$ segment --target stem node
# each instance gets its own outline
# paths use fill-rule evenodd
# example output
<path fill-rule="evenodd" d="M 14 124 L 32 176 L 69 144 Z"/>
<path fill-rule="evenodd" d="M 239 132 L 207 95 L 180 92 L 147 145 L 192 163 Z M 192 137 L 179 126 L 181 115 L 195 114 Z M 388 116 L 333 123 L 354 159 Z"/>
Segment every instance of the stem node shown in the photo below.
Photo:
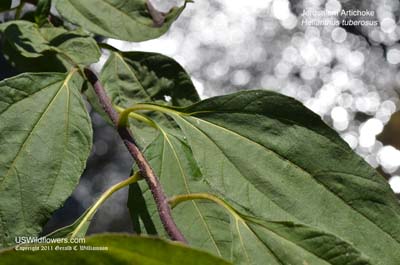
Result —
<path fill-rule="evenodd" d="M 155 201 L 159 215 L 165 230 L 172 240 L 179 241 L 185 243 L 187 242 L 183 235 L 174 222 L 168 202 L 160 184 L 158 179 L 147 161 L 135 142 L 131 132 L 126 126 L 122 127 L 119 126 L 119 116 L 117 112 L 113 107 L 111 100 L 107 95 L 102 85 L 93 71 L 86 67 L 84 71 L 88 80 L 92 85 L 100 103 L 105 111 L 112 121 L 117 129 L 118 132 L 129 152 L 137 164 L 143 177 L 149 186 Z"/>

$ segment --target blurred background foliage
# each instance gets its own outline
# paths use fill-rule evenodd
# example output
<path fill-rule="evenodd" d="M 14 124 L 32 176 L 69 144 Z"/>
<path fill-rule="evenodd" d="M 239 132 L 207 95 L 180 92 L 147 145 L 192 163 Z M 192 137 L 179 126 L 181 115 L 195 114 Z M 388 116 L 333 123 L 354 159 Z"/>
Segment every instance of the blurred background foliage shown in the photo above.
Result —
<path fill-rule="evenodd" d="M 400 26 L 399 22 L 400 4 L 399 0 L 291 0 L 253 0 L 249 1 L 227 0 L 201 0 L 189 5 L 168 33 L 159 39 L 138 43 L 132 43 L 110 39 L 104 41 L 124 51 L 135 50 L 159 52 L 172 57 L 185 67 L 190 74 L 202 98 L 229 93 L 240 90 L 259 88 L 274 90 L 297 99 L 321 116 L 323 120 L 333 127 L 354 150 L 387 178 L 392 189 L 400 195 L 400 114 L 399 110 L 400 80 Z M 94 147 L 85 172 L 78 186 L 63 208 L 57 211 L 45 228 L 45 233 L 72 222 L 109 186 L 127 177 L 130 173 L 132 161 L 114 130 L 88 105 L 93 119 L 94 134 Z M 115 194 L 97 213 L 88 233 L 106 231 L 132 231 L 126 207 L 127 189 Z M 344 10 L 369 10 L 374 12 L 372 17 L 350 17 L 354 21 L 369 20 L 378 21 L 378 26 L 321 26 L 305 25 L 304 20 L 311 18 L 302 16 L 303 10 L 337 11 Z M 0 79 L 18 74 L 1 55 L 0 62 Z M 173 6 L 182 4 L 181 0 L 153 0 L 154 5 L 161 11 L 166 11 Z M 99 71 L 109 55 L 105 50 L 100 61 L 93 67 Z M 0 18 L 3 22 L 14 18 L 14 12 L 2 13 Z M 32 6 L 26 5 L 23 12 L 32 11 Z M 342 21 L 343 17 L 331 17 L 328 19 Z M 15 7 L 20 1 L 13 1 Z"/>

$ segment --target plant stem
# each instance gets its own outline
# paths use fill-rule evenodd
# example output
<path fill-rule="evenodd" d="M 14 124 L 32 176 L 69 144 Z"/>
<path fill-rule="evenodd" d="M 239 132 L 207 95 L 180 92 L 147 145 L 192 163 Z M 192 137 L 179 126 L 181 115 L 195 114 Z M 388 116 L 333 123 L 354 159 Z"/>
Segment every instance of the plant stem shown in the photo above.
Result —
<path fill-rule="evenodd" d="M 161 186 L 157 177 L 142 153 L 139 149 L 129 129 L 126 127 L 119 128 L 118 126 L 119 116 L 113 107 L 111 101 L 107 95 L 102 85 L 93 71 L 87 68 L 86 67 L 85 73 L 88 80 L 93 86 L 99 101 L 103 108 L 114 124 L 120 136 L 134 160 L 135 160 L 140 170 L 142 175 L 148 184 L 154 198 L 160 218 L 165 230 L 172 240 L 180 241 L 186 243 L 186 240 L 174 222 L 166 196 Z"/>
<path fill-rule="evenodd" d="M 70 238 L 74 238 L 88 221 L 92 219 L 94 215 L 97 211 L 100 206 L 114 193 L 119 190 L 131 184 L 136 182 L 141 179 L 139 172 L 136 172 L 134 175 L 114 185 L 105 191 L 95 203 L 94 205 L 90 207 L 89 211 L 87 213 L 83 218 L 77 227 L 72 232 Z"/>

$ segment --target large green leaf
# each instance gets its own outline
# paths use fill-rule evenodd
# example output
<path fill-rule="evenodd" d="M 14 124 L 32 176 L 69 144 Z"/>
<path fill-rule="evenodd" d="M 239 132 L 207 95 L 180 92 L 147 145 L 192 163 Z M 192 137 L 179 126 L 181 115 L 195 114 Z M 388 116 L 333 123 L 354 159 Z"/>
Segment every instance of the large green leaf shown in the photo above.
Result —
<path fill-rule="evenodd" d="M 231 219 L 226 210 L 215 204 L 204 201 L 191 201 L 173 209 L 173 216 L 179 227 L 192 246 L 198 247 L 230 260 L 235 264 L 268 264 L 272 265 L 291 264 L 331 264 L 336 265 L 351 264 L 366 265 L 371 263 L 357 250 L 353 246 L 334 236 L 309 227 L 291 222 L 272 222 L 239 214 L 234 209 Z M 164 130 L 156 140 L 146 149 L 145 154 L 159 178 L 165 192 L 170 196 L 203 192 L 213 192 L 201 175 L 192 156 L 190 149 L 185 142 Z M 147 209 L 139 208 L 143 203 L 138 200 L 138 191 L 135 186 L 131 184 L 129 207 L 133 218 L 134 228 L 140 233 L 143 226 L 148 233 L 153 233 L 152 226 L 156 227 L 159 233 L 164 236 L 156 208 L 146 185 L 141 185 L 146 203 Z"/>
<path fill-rule="evenodd" d="M 73 23 L 77 24 L 94 33 L 107 37 L 129 41 L 143 41 L 156 38 L 165 33 L 180 14 L 185 7 L 186 3 L 181 7 L 177 7 L 173 8 L 166 14 L 161 13 L 154 9 L 152 5 L 147 3 L 149 0 L 132 0 L 128 1 L 118 0 L 57 0 L 56 7 L 59 13 L 66 19 Z"/>
<path fill-rule="evenodd" d="M 284 220 L 304 223 L 335 235 L 355 245 L 355 247 L 371 258 L 373 264 L 391 265 L 400 264 L 400 257 L 397 252 L 400 246 L 400 208 L 397 200 L 384 178 L 353 152 L 337 134 L 322 122 L 320 118 L 294 99 L 269 91 L 248 91 L 206 100 L 183 109 L 175 109 L 145 104 L 142 109 L 160 110 L 173 116 L 182 129 L 205 181 L 225 199 L 237 205 L 241 205 L 243 211 L 271 220 Z"/>
<path fill-rule="evenodd" d="M 90 120 L 80 93 L 83 80 L 75 69 L 66 74 L 49 73 L 23 74 L 0 82 L 0 218 L 1 222 L 0 231 L 0 242 L 1 246 L 13 245 L 15 237 L 37 235 L 53 211 L 59 208 L 75 188 L 84 169 L 92 144 L 92 132 Z"/>
<path fill-rule="evenodd" d="M 0 253 L 1 264 L 7 265 L 24 264 L 38 265 L 55 264 L 63 265 L 78 264 L 84 265 L 85 264 L 103 264 L 124 265 L 129 264 L 152 265 L 180 265 L 184 264 L 191 265 L 228 265 L 229 263 L 221 259 L 204 252 L 176 243 L 155 238 L 139 237 L 125 235 L 111 234 L 109 235 L 98 235 L 86 238 L 86 243 L 81 245 L 61 244 L 53 244 L 53 249 L 57 246 L 73 246 L 77 247 L 77 251 L 72 250 L 60 251 L 22 251 L 8 250 Z M 98 250 L 78 250 L 84 246 L 94 248 Z"/>
<path fill-rule="evenodd" d="M 128 108 L 137 103 L 144 102 L 156 102 L 176 106 L 186 106 L 200 100 L 195 88 L 189 76 L 181 66 L 171 58 L 157 53 L 137 52 L 112 52 L 101 73 L 101 80 L 107 93 L 114 104 L 122 108 Z M 136 122 L 132 122 L 136 140 L 144 147 L 156 136 L 157 131 L 142 124 Z M 163 123 L 164 126 L 174 127 L 176 123 L 171 123 L 166 115 L 158 113 L 150 116 L 156 120 Z M 96 102 L 92 98 L 91 102 Z"/>
<path fill-rule="evenodd" d="M 259 264 L 282 265 L 299 264 L 318 265 L 323 264 L 342 265 L 346 264 L 359 265 L 369 265 L 371 264 L 367 258 L 350 244 L 330 234 L 304 225 L 291 222 L 274 222 L 244 215 L 239 212 L 226 202 L 211 194 L 199 193 L 201 194 L 191 194 L 189 199 L 187 195 L 180 195 L 173 197 L 172 202 L 173 206 L 183 200 L 204 199 L 212 201 L 225 209 L 231 216 L 231 235 L 228 246 L 232 253 L 226 258 L 231 258 L 234 264 L 251 264 L 255 265 Z M 214 215 L 214 219 L 220 219 L 220 215 Z M 194 229 L 190 235 L 189 236 L 193 235 Z"/>
<path fill-rule="evenodd" d="M 325 264 L 338 265 L 371 265 L 368 258 L 357 250 L 350 244 L 330 234 L 315 229 L 310 227 L 290 222 L 270 222 L 252 217 L 238 216 L 232 221 L 233 239 L 233 260 L 234 264 L 255 264 L 284 265 L 296 264 L 319 265 Z"/>
<path fill-rule="evenodd" d="M 8 46 L 13 48 L 13 52 L 7 54 L 11 62 L 27 58 L 28 62 L 34 58 L 39 59 L 50 55 L 57 54 L 61 56 L 63 60 L 70 64 L 87 65 L 98 61 L 100 55 L 100 51 L 94 39 L 79 31 L 68 31 L 61 27 L 44 27 L 40 28 L 34 23 L 26 21 L 12 21 L 0 25 L 0 30 L 3 35 L 4 41 Z M 50 70 L 53 65 L 49 65 Z"/>

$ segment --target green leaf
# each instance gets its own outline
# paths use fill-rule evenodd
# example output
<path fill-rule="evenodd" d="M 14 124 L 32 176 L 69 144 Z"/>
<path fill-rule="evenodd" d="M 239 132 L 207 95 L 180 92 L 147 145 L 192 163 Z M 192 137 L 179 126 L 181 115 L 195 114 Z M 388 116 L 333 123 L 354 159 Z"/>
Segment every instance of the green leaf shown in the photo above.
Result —
<path fill-rule="evenodd" d="M 55 212 L 70 195 L 76 186 L 83 171 L 91 149 L 92 141 L 92 133 L 91 122 L 80 94 L 83 81 L 75 69 L 66 74 L 49 73 L 23 74 L 0 82 L 0 130 L 1 148 L 5 151 L 0 153 L 0 218 L 1 222 L 0 231 L 0 246 L 7 246 L 15 244 L 15 237 L 37 235 L 54 210 Z"/>
<path fill-rule="evenodd" d="M 232 221 L 233 239 L 233 260 L 234 264 L 268 264 L 272 265 L 291 264 L 299 264 L 318 265 L 322 264 L 341 265 L 371 265 L 368 258 L 362 254 L 350 244 L 332 235 L 301 224 L 296 224 L 292 222 L 271 222 L 257 218 L 242 216 L 238 216 Z"/>
<path fill-rule="evenodd" d="M 122 264 L 159 265 L 179 265 L 183 264 L 192 265 L 228 265 L 230 263 L 206 253 L 177 243 L 154 238 L 139 237 L 113 234 L 114 235 L 98 235 L 86 238 L 86 244 L 76 245 L 78 249 L 83 246 L 95 248 L 107 248 L 107 250 L 87 251 L 89 250 L 73 251 L 19 251 L 11 250 L 0 252 L 1 263 L 5 265 L 26 264 L 38 265 L 55 264 L 63 265 L 70 264 L 116 264 L 114 265 Z M 53 244 L 52 247 L 61 246 L 67 246 L 72 244 Z"/>
<path fill-rule="evenodd" d="M 55 53 L 60 55 L 66 61 L 71 64 L 86 65 L 97 62 L 101 54 L 99 49 L 94 39 L 88 36 L 79 30 L 73 31 L 69 31 L 60 27 L 45 27 L 39 28 L 36 24 L 26 21 L 12 21 L 0 25 L 0 30 L 3 34 L 4 40 L 7 44 L 20 54 L 19 59 L 24 58 L 30 59 L 33 58 L 42 58 Z M 8 55 L 12 62 L 15 55 L 15 52 Z M 51 69 L 51 65 L 48 67 Z"/>
<path fill-rule="evenodd" d="M 68 71 L 73 65 L 67 61 L 61 56 L 56 52 L 50 51 L 44 52 L 42 56 L 35 58 L 30 58 L 22 56 L 8 41 L 3 41 L 1 49 L 6 59 L 7 59 L 11 66 L 17 69 L 22 72 L 59 72 L 64 73 Z"/>
<path fill-rule="evenodd" d="M 135 0 L 125 1 L 115 0 L 111 1 L 103 0 L 57 0 L 56 7 L 61 16 L 73 23 L 81 26 L 91 32 L 107 37 L 129 41 L 138 42 L 156 38 L 162 35 L 168 30 L 171 25 L 177 18 L 186 6 L 186 1 L 182 7 L 174 7 L 166 14 L 157 11 L 151 4 L 147 4 L 148 0 Z"/>
<path fill-rule="evenodd" d="M 188 194 L 196 192 L 211 192 L 211 190 L 202 178 L 201 174 L 192 156 L 191 151 L 185 142 L 170 131 L 164 130 L 158 136 L 146 149 L 144 153 L 151 166 L 159 178 L 161 185 L 166 193 L 169 197 L 179 194 Z M 190 245 L 201 248 L 216 255 L 223 256 L 230 259 L 231 251 L 231 242 L 232 240 L 229 215 L 222 208 L 217 205 L 202 201 L 194 201 L 176 208 L 173 212 L 174 219 L 178 226 L 189 241 Z M 154 202 L 150 191 L 145 183 L 130 185 L 129 199 L 128 204 L 133 222 L 133 226 L 137 233 L 144 233 L 153 234 L 157 233 L 163 236 L 167 237 L 163 231 L 163 227 L 159 218 L 156 206 Z M 142 201 L 141 192 L 143 190 L 144 202 Z M 140 184 L 140 189 L 136 186 Z"/>
<path fill-rule="evenodd" d="M 167 105 L 180 106 L 187 106 L 200 100 L 195 88 L 189 76 L 183 68 L 173 59 L 158 53 L 138 52 L 112 52 L 101 73 L 101 79 L 106 89 L 114 104 L 125 108 L 130 107 L 136 103 L 141 102 L 153 102 L 170 103 Z M 170 97 L 170 102 L 165 98 Z"/>
<path fill-rule="evenodd" d="M 194 201 L 180 205 L 173 210 L 174 219 L 181 230 L 192 246 L 197 247 L 230 260 L 235 264 L 306 264 L 313 265 L 326 264 L 341 265 L 345 264 L 362 265 L 370 264 L 366 258 L 357 250 L 353 246 L 334 236 L 313 228 L 291 222 L 272 222 L 239 214 L 233 210 L 232 219 L 223 208 L 207 201 Z M 192 156 L 190 149 L 184 142 L 172 134 L 162 131 L 158 138 L 146 149 L 145 154 L 152 167 L 158 175 L 164 190 L 170 197 L 175 195 L 192 194 L 201 191 L 213 192 L 201 175 Z M 139 229 L 143 226 L 148 233 L 152 233 L 152 225 L 156 227 L 159 233 L 164 236 L 162 225 L 158 216 L 157 210 L 146 185 L 141 185 L 147 208 L 137 209 L 142 204 L 138 199 L 138 190 L 134 193 L 135 186 L 131 185 L 129 194 L 130 198 L 128 206 L 133 217 L 134 227 L 138 233 L 144 232 Z"/>
<path fill-rule="evenodd" d="M 43 37 L 38 27 L 36 24 L 26 21 L 11 21 L 0 25 L 0 30 L 2 33 L 5 40 L 9 42 L 21 55 L 30 58 L 35 58 L 40 56 L 45 51 L 56 51 L 49 45 L 49 41 Z"/>
<path fill-rule="evenodd" d="M 173 207 L 182 202 L 189 200 L 207 200 L 215 203 L 231 214 L 231 235 L 229 249 L 231 250 L 230 257 L 234 264 L 269 264 L 273 265 L 292 264 L 301 264 L 318 265 L 323 264 L 342 265 L 346 264 L 359 265 L 371 265 L 366 257 L 357 250 L 350 244 L 328 233 L 304 225 L 291 222 L 273 222 L 241 214 L 230 205 L 212 194 L 204 193 L 197 193 L 188 195 L 185 194 L 174 197 L 170 201 Z M 219 219 L 218 214 L 213 217 Z"/>
<path fill-rule="evenodd" d="M 35 21 L 40 27 L 48 21 L 48 17 L 50 13 L 51 5 L 52 0 L 39 0 L 37 4 L 36 10 L 35 13 Z"/>
<path fill-rule="evenodd" d="M 242 211 L 271 220 L 282 220 L 303 223 L 334 235 L 351 243 L 363 253 L 371 258 L 373 264 L 400 265 L 400 256 L 396 254 L 400 246 L 400 209 L 398 201 L 384 178 L 366 163 L 361 157 L 357 156 L 337 134 L 322 122 L 320 118 L 294 99 L 269 91 L 247 91 L 230 95 L 208 99 L 186 108 L 176 109 L 150 105 L 142 108 L 148 110 L 159 110 L 169 113 L 177 122 L 184 133 L 205 181 L 226 200 L 240 207 Z"/>
<path fill-rule="evenodd" d="M 0 12 L 5 11 L 10 9 L 12 5 L 12 0 L 3 0 L 1 1 L 0 2 Z"/>
<path fill-rule="evenodd" d="M 124 53 L 112 52 L 101 73 L 101 80 L 108 95 L 114 104 L 122 108 L 128 108 L 137 103 L 144 102 L 155 102 L 168 104 L 174 106 L 187 106 L 200 100 L 195 88 L 189 76 L 181 66 L 171 58 L 157 53 L 137 52 L 126 52 Z M 142 124 L 137 122 L 132 122 L 132 128 L 133 132 L 137 132 L 134 137 L 141 145 L 145 146 L 153 140 L 156 135 L 157 131 Z M 170 122 L 170 118 L 161 113 L 156 113 L 150 116 L 156 120 L 162 122 L 163 125 L 169 127 L 176 127 L 176 124 Z M 92 99 L 91 102 L 97 102 Z"/>

